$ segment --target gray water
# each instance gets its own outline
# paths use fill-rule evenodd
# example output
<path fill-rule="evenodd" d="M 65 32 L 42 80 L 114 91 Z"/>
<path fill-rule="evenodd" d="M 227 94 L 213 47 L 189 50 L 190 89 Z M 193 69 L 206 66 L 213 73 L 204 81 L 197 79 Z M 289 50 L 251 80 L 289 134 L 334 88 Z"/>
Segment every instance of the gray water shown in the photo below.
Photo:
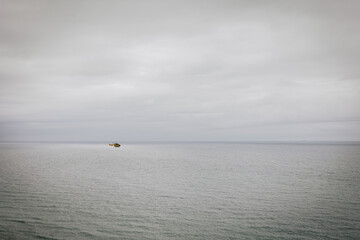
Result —
<path fill-rule="evenodd" d="M 250 144 L 228 143 L 126 144 L 117 149 L 103 144 L 67 144 L 1 143 L 0 148 L 0 239 L 360 239 L 360 146 L 335 144 Z"/>

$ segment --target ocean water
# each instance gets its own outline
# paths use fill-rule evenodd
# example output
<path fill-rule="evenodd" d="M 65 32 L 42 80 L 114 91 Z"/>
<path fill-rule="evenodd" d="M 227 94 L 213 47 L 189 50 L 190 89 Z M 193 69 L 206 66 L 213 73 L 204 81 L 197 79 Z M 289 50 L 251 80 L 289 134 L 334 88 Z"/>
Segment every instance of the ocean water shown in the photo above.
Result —
<path fill-rule="evenodd" d="M 63 144 L 25 143 L 1 143 L 0 148 L 0 239 L 191 239 L 360 239 L 360 144 L 261 144 L 219 143 L 125 144 L 118 148 L 109 147 L 105 144 Z"/>

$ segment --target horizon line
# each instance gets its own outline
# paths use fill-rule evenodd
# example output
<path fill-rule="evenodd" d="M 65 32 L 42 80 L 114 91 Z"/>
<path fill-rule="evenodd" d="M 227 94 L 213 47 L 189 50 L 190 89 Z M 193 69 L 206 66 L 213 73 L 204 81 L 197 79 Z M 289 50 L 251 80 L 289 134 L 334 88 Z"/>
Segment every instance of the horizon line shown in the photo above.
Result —
<path fill-rule="evenodd" d="M 0 140 L 0 143 L 111 143 L 115 142 L 126 143 L 245 143 L 275 143 L 315 143 L 341 143 L 356 144 L 360 144 L 360 140 L 196 140 L 192 141 L 188 140 L 125 140 L 121 141 L 107 140 L 101 140 L 97 141 L 93 140 L 90 141 L 86 140 L 37 140 L 33 141 L 25 140 Z"/>

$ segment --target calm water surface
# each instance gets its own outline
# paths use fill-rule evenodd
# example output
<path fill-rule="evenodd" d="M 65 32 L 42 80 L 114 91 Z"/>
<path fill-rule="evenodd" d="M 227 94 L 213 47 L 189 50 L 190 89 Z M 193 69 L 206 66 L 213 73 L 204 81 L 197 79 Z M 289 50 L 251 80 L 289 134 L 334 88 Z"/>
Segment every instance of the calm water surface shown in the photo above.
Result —
<path fill-rule="evenodd" d="M 218 239 L 360 239 L 360 145 L 320 144 L 220 144 L 198 143 L 176 144 L 126 144 L 119 148 L 113 148 L 103 144 L 39 144 L 1 143 L 0 148 L 0 239 Z"/>

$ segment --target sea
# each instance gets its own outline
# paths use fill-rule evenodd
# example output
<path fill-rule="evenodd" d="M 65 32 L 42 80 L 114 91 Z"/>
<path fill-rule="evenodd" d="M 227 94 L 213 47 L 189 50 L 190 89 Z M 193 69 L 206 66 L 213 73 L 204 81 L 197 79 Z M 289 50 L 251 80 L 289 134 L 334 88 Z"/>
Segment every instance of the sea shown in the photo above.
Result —
<path fill-rule="evenodd" d="M 111 147 L 106 143 L 4 143 L 0 144 L 0 239 L 130 239 L 166 240 L 170 239 L 189 240 L 258 239 L 360 239 L 360 145 L 356 143 L 255 143 L 213 142 L 163 143 L 159 142 L 143 143 L 123 143 L 120 148 Z"/>

